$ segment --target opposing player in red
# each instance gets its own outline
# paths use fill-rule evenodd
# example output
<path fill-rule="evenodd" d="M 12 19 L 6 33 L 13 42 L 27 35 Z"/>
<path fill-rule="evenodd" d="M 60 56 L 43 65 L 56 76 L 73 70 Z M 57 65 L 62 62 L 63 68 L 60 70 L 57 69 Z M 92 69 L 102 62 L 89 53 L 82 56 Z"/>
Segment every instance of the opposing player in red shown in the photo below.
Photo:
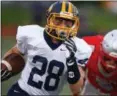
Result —
<path fill-rule="evenodd" d="M 111 32 L 107 33 L 104 37 L 102 36 L 89 36 L 82 38 L 89 44 L 90 44 L 93 50 L 92 54 L 86 66 L 86 79 L 87 77 L 82 93 L 84 95 L 104 95 L 117 96 L 117 30 L 112 30 Z"/>

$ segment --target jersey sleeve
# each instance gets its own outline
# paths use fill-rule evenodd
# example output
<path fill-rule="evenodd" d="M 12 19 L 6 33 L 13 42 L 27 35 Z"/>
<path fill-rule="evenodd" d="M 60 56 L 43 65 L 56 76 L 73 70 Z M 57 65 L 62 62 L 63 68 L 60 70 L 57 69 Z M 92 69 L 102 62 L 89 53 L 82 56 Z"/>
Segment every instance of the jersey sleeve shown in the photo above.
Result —
<path fill-rule="evenodd" d="M 36 42 L 37 39 L 39 43 L 39 37 L 40 39 L 43 34 L 43 32 L 44 28 L 38 25 L 26 25 L 24 26 L 19 26 L 17 30 L 16 38 L 17 42 L 17 46 L 21 53 L 26 54 L 27 52 L 28 49 L 29 51 L 30 45 L 32 46 L 37 44 L 37 40 Z"/>
<path fill-rule="evenodd" d="M 86 43 L 83 39 L 78 39 L 80 40 L 76 40 L 76 43 L 77 51 L 75 55 L 76 56 L 77 64 L 80 66 L 85 67 L 92 53 L 92 50 L 91 46 Z"/>
<path fill-rule="evenodd" d="M 16 45 L 19 50 L 22 54 L 25 54 L 27 50 L 27 40 L 26 31 L 23 26 L 19 26 L 17 30 L 16 38 L 17 42 L 17 44 Z"/>

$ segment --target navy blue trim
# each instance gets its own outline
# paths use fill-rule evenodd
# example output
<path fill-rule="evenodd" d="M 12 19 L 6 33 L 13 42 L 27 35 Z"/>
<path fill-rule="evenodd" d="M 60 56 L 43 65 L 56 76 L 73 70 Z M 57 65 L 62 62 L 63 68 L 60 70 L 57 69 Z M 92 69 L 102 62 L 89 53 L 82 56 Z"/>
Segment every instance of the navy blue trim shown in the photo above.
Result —
<path fill-rule="evenodd" d="M 86 63 L 88 60 L 88 58 L 82 60 L 78 60 L 78 63 L 82 64 L 86 64 Z"/>
<path fill-rule="evenodd" d="M 54 50 L 59 47 L 62 43 L 62 41 L 58 41 L 60 42 L 57 44 L 53 43 L 51 38 L 45 31 L 44 29 L 44 38 L 49 47 L 53 50 Z"/>

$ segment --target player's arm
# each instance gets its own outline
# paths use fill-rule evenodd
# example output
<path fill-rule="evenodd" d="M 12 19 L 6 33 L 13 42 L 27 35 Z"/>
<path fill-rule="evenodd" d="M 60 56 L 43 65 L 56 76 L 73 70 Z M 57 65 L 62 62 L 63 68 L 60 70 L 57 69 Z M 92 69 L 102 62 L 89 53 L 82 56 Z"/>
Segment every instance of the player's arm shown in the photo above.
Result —
<path fill-rule="evenodd" d="M 8 79 L 12 76 L 13 76 L 20 72 L 23 68 L 25 64 L 25 60 L 24 60 L 23 56 L 16 46 L 16 45 L 7 52 L 5 54 L 1 62 L 1 81 L 7 80 Z"/>
<path fill-rule="evenodd" d="M 80 74 L 80 78 L 78 82 L 77 80 L 77 83 L 71 85 L 70 83 L 70 88 L 73 94 L 73 96 L 80 96 L 84 86 L 86 78 L 86 71 L 85 73 L 86 67 L 83 67 L 78 65 L 78 67 Z"/>
<path fill-rule="evenodd" d="M 79 91 L 79 87 L 82 81 L 82 78 L 80 78 L 81 76 L 79 69 L 77 65 L 76 58 L 75 57 L 75 53 L 77 49 L 76 48 L 74 41 L 71 39 L 67 40 L 64 44 L 65 44 L 67 49 L 69 50 L 70 54 L 70 55 L 67 59 L 67 63 L 66 61 L 67 65 L 67 80 L 68 82 L 73 95 L 76 96 L 74 95 L 78 95 Z"/>
<path fill-rule="evenodd" d="M 80 95 L 81 92 L 84 85 L 86 75 L 85 77 L 85 71 L 86 65 L 88 61 L 88 60 L 90 57 L 92 53 L 92 50 L 88 44 L 83 41 L 81 42 L 82 44 L 82 50 L 80 51 L 74 52 L 76 53 L 75 56 L 77 58 L 76 61 L 77 61 L 75 65 L 77 64 L 78 66 L 77 70 L 78 68 L 79 70 L 80 76 L 79 75 L 77 72 L 77 76 L 79 76 L 80 78 L 79 79 L 76 83 L 71 85 L 72 84 L 70 84 L 72 92 L 74 96 L 76 96 Z M 78 43 L 78 45 L 77 48 L 79 45 Z"/>
<path fill-rule="evenodd" d="M 84 82 L 85 76 L 85 72 L 82 68 L 81 66 L 78 66 L 80 73 L 80 78 L 78 82 L 74 84 L 70 84 L 70 88 L 73 94 L 73 96 L 79 96 L 81 93 L 82 89 L 84 85 L 85 80 Z"/>
<path fill-rule="evenodd" d="M 79 90 L 79 93 L 78 94 L 80 95 L 83 89 L 85 83 L 86 77 L 86 65 L 88 61 L 87 57 L 86 59 L 77 61 L 78 62 L 78 66 L 80 73 L 81 77 L 80 75 L 80 81 L 78 82 L 80 82 L 78 90 Z"/>

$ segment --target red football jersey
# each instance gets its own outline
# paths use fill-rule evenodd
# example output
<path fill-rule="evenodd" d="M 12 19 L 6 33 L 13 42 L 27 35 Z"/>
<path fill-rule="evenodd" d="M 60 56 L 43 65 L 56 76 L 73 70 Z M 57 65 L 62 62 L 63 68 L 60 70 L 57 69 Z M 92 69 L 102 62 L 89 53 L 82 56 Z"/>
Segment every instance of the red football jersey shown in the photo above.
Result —
<path fill-rule="evenodd" d="M 112 96 L 115 95 L 113 96 L 117 95 L 117 73 L 113 74 L 114 75 L 110 74 L 112 75 L 106 73 L 103 69 L 100 63 L 100 59 L 99 57 L 100 53 L 100 49 L 101 41 L 103 40 L 103 36 L 98 35 L 96 36 L 87 36 L 82 38 L 87 42 L 87 43 L 93 47 L 93 49 L 94 49 L 92 54 L 86 66 L 87 68 L 87 76 L 89 81 L 93 86 L 97 88 L 97 90 L 101 91 L 100 92 L 108 94 L 108 93 L 112 95 Z"/>

